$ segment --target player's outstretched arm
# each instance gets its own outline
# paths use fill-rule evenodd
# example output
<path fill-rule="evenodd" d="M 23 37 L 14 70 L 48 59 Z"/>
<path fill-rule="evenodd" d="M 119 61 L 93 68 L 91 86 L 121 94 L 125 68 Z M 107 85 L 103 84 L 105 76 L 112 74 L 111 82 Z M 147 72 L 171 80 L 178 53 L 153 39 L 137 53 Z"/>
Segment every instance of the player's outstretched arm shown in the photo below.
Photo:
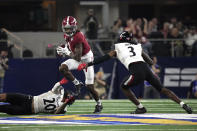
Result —
<path fill-rule="evenodd" d="M 94 61 L 87 63 L 83 63 L 78 66 L 78 70 L 86 69 L 89 65 L 90 66 L 98 64 L 108 60 L 114 56 L 116 56 L 116 51 L 112 50 L 114 51 L 111 51 L 107 54 L 101 57 L 94 59 Z"/>
<path fill-rule="evenodd" d="M 146 54 L 143 50 L 142 52 L 142 56 L 146 63 L 150 64 L 148 65 L 153 65 L 153 61 L 152 60 L 149 56 L 150 55 Z"/>
<path fill-rule="evenodd" d="M 51 91 L 56 94 L 58 94 L 60 90 L 60 88 L 62 88 L 61 84 L 62 85 L 65 84 L 69 81 L 65 78 L 62 78 L 62 80 L 56 83 L 53 87 Z"/>
<path fill-rule="evenodd" d="M 114 56 L 116 56 L 116 51 L 114 50 L 112 51 L 111 51 L 107 54 L 101 57 L 97 58 L 92 62 L 88 63 L 88 66 L 90 66 L 98 64 L 108 60 Z"/>

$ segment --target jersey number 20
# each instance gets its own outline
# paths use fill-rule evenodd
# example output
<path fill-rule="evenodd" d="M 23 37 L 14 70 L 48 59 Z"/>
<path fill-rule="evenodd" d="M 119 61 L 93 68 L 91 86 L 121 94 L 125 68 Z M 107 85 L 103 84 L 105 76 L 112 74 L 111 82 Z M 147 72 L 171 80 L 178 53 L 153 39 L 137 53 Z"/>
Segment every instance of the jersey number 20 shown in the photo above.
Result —
<path fill-rule="evenodd" d="M 54 110 L 56 107 L 56 105 L 52 104 L 55 102 L 55 98 L 54 98 L 51 100 L 43 99 L 44 103 L 45 106 L 46 104 L 45 109 L 46 110 Z"/>

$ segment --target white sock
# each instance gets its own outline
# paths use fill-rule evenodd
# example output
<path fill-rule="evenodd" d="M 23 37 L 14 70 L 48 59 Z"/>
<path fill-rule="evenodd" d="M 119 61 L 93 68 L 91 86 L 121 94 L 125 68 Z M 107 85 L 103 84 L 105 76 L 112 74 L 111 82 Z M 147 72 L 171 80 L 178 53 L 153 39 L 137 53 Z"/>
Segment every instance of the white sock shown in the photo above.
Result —
<path fill-rule="evenodd" d="M 101 105 L 101 103 L 100 98 L 97 102 L 96 100 L 97 104 L 97 105 Z"/>
<path fill-rule="evenodd" d="M 67 112 L 67 105 L 64 110 L 65 111 Z"/>
<path fill-rule="evenodd" d="M 140 103 L 141 104 L 137 105 L 137 108 L 143 108 L 143 105 Z"/>
<path fill-rule="evenodd" d="M 81 83 L 79 82 L 76 78 L 72 81 L 74 85 L 77 85 Z"/>
<path fill-rule="evenodd" d="M 182 108 L 185 103 L 181 101 L 180 104 L 180 105 Z"/>

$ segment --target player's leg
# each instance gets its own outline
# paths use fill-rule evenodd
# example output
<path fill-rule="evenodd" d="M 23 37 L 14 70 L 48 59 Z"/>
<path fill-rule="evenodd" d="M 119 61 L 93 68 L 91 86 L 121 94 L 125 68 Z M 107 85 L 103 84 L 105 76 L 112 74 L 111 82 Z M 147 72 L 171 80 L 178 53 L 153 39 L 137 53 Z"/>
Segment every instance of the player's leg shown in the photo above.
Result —
<path fill-rule="evenodd" d="M 173 92 L 166 88 L 162 88 L 162 91 L 161 89 L 160 93 L 165 95 L 172 100 L 179 104 L 180 104 L 180 105 L 188 114 L 192 114 L 192 109 L 186 104 L 177 97 L 179 96 L 176 96 Z"/>
<path fill-rule="evenodd" d="M 87 70 L 85 69 L 83 70 L 85 75 L 86 81 L 85 79 L 85 83 L 87 87 L 87 88 L 91 94 L 92 96 L 95 100 L 97 104 L 96 104 L 95 108 L 94 113 L 100 113 L 102 111 L 103 107 L 97 91 L 95 90 L 94 85 L 94 68 L 95 67 L 91 66 L 87 68 Z M 89 51 L 86 55 L 82 57 L 82 62 L 88 63 L 93 61 L 94 58 L 93 55 L 92 51 Z"/>
<path fill-rule="evenodd" d="M 87 88 L 91 94 L 92 96 L 95 100 L 97 104 L 96 104 L 95 108 L 94 113 L 100 113 L 102 111 L 103 107 L 97 91 L 95 90 L 94 85 L 94 70 L 93 66 L 91 66 L 87 68 L 87 72 L 85 69 L 84 71 L 86 79 L 85 82 Z"/>
<path fill-rule="evenodd" d="M 20 106 L 8 104 L 4 104 L 6 105 L 0 105 L 0 112 L 5 113 L 12 115 L 24 115 L 23 112 L 23 110 Z"/>
<path fill-rule="evenodd" d="M 21 98 L 21 95 L 23 94 L 13 93 L 2 93 L 4 94 L 0 94 L 0 102 L 6 102 L 12 104 L 21 104 L 21 100 L 23 100 L 23 98 Z"/>
<path fill-rule="evenodd" d="M 170 90 L 164 87 L 163 86 L 160 81 L 157 77 L 158 76 L 155 76 L 147 67 L 147 71 L 146 71 L 148 75 L 147 74 L 147 78 L 146 80 L 152 85 L 153 85 L 154 88 L 158 90 L 157 91 L 161 92 L 160 93 L 165 95 L 172 100 L 177 103 L 180 104 L 181 107 L 185 110 L 186 110 L 186 112 L 190 114 L 192 113 L 192 109 L 182 101 L 181 101 L 179 97 Z"/>
<path fill-rule="evenodd" d="M 87 85 L 87 89 L 89 90 L 92 95 L 92 96 L 95 100 L 97 104 L 96 103 L 95 109 L 93 113 L 100 113 L 102 111 L 103 107 L 100 99 L 97 91 L 95 90 L 94 85 Z"/>
<path fill-rule="evenodd" d="M 126 97 L 137 106 L 137 109 L 133 112 L 130 113 L 135 114 L 141 114 L 146 113 L 146 109 L 139 101 L 136 97 L 132 90 L 130 90 L 130 87 L 136 84 L 132 84 L 136 82 L 135 78 L 136 79 L 134 75 L 129 75 L 131 76 L 126 77 L 121 84 L 121 88 Z"/>
<path fill-rule="evenodd" d="M 65 64 L 61 64 L 60 68 L 59 66 L 59 71 L 63 74 L 65 78 L 71 81 L 73 81 L 75 78 L 71 72 L 68 68 L 69 67 Z"/>
<path fill-rule="evenodd" d="M 6 104 L 8 103 L 1 105 L 0 106 L 0 112 L 7 113 L 7 114 L 11 114 L 12 113 L 14 109 L 12 105 L 10 104 Z M 7 99 L 7 94 L 5 93 L 1 94 L 0 95 L 0 102 L 7 102 L 6 97 Z"/>
<path fill-rule="evenodd" d="M 123 92 L 129 99 L 131 101 L 137 106 L 137 109 L 133 112 L 130 113 L 134 114 L 141 114 L 146 112 L 146 108 L 142 105 L 136 97 L 132 90 L 129 89 L 129 87 L 132 87 L 142 82 L 144 82 L 145 76 L 143 69 L 143 63 L 141 62 L 137 63 L 131 64 L 129 66 L 129 71 L 131 75 L 130 75 L 124 79 L 122 83 L 121 82 L 121 87 Z"/>
<path fill-rule="evenodd" d="M 73 59 L 69 59 L 67 60 L 61 64 L 60 68 L 59 66 L 59 71 L 63 74 L 65 78 L 71 81 L 72 81 L 75 86 L 77 90 L 77 93 L 81 92 L 80 91 L 80 89 L 82 85 L 82 83 L 74 77 L 71 71 L 72 70 L 73 70 L 77 69 L 79 64 L 80 64 L 79 62 Z"/>
<path fill-rule="evenodd" d="M 32 97 L 27 95 L 20 94 L 14 93 L 9 93 L 5 94 L 0 94 L 0 101 L 4 102 L 8 102 L 6 104 L 2 105 L 0 105 L 0 112 L 2 112 L 13 115 L 19 115 L 32 114 L 32 107 L 31 109 L 32 101 Z"/>

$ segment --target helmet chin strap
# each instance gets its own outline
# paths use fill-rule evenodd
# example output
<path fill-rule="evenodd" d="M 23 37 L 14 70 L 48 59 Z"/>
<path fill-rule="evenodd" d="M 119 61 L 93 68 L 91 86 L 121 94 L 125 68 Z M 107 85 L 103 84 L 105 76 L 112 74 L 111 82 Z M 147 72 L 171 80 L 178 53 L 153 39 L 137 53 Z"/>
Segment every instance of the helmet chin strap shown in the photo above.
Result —
<path fill-rule="evenodd" d="M 69 34 L 68 34 L 64 32 L 66 35 L 66 36 L 71 37 L 75 34 L 73 32 Z"/>
<path fill-rule="evenodd" d="M 72 32 L 68 34 L 67 32 L 66 34 L 66 31 L 63 32 L 67 35 L 65 36 L 71 37 L 75 34 L 76 30 L 77 29 L 75 29 L 74 28 Z"/>

